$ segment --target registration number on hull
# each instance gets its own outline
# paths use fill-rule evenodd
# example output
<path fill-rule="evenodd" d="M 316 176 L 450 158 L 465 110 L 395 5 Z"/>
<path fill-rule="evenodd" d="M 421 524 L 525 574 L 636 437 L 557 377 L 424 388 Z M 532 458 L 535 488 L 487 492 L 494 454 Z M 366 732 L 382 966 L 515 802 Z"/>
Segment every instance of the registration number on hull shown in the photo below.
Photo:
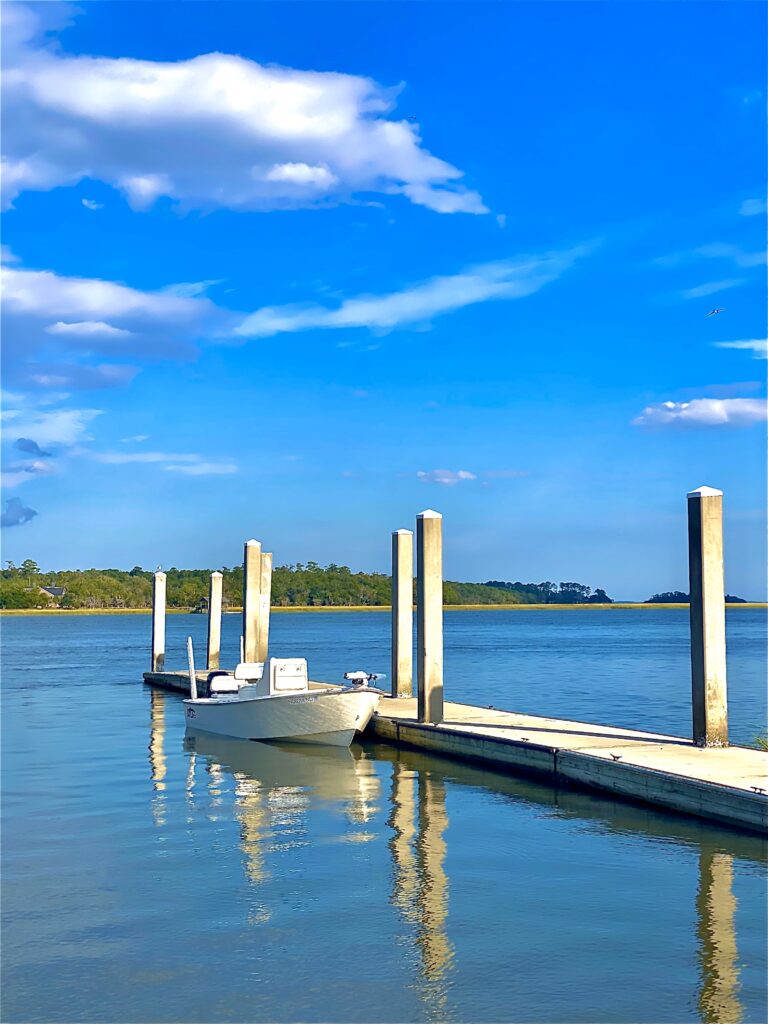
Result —
<path fill-rule="evenodd" d="M 287 702 L 291 704 L 299 704 L 310 703 L 315 702 L 317 698 L 313 696 L 309 696 L 305 697 L 298 697 L 288 698 Z"/>

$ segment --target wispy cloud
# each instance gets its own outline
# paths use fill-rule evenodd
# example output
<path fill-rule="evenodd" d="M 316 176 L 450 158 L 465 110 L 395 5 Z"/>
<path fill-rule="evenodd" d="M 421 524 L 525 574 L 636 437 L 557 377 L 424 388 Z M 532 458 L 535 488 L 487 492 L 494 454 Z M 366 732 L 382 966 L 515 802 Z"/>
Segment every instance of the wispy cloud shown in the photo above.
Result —
<path fill-rule="evenodd" d="M 209 475 L 228 475 L 238 472 L 238 466 L 232 462 L 223 462 L 219 463 L 209 462 L 200 462 L 198 463 L 182 464 L 176 465 L 172 464 L 164 467 L 166 471 L 177 472 L 183 474 L 192 476 Z"/>
<path fill-rule="evenodd" d="M 168 291 L 145 292 L 108 280 L 60 276 L 50 271 L 6 267 L 3 276 L 3 306 L 8 312 L 48 317 L 57 315 L 61 317 L 83 316 L 84 320 L 73 323 L 63 322 L 53 324 L 51 333 L 116 333 L 121 330 L 101 320 L 94 321 L 94 317 L 133 317 L 166 320 L 193 319 L 201 313 L 204 301 L 176 295 Z"/>
<path fill-rule="evenodd" d="M 90 337 L 95 336 L 105 337 L 126 336 L 131 335 L 132 332 L 124 328 L 119 328 L 102 321 L 86 321 L 70 323 L 59 321 L 44 328 L 45 332 L 54 335 L 70 335 Z"/>
<path fill-rule="evenodd" d="M 687 299 L 702 298 L 732 288 L 745 284 L 746 278 L 734 278 L 710 282 L 685 290 L 681 292 L 682 297 Z"/>
<path fill-rule="evenodd" d="M 703 398 L 684 402 L 675 402 L 669 401 L 647 406 L 638 417 L 633 420 L 633 424 L 641 426 L 655 426 L 678 425 L 697 427 L 728 426 L 744 426 L 768 420 L 768 402 L 764 399 L 735 398 L 725 399 Z"/>
<path fill-rule="evenodd" d="M 237 464 L 231 461 L 206 461 L 200 454 L 190 453 L 169 453 L 156 451 L 140 452 L 106 452 L 88 451 L 88 456 L 98 462 L 115 465 L 138 464 L 162 464 L 163 469 L 188 475 L 219 475 L 235 473 L 239 470 Z"/>
<path fill-rule="evenodd" d="M 31 408 L 20 408 L 16 409 L 5 409 L 2 414 L 5 436 L 13 435 L 44 447 L 51 445 L 71 446 L 90 439 L 89 428 L 90 422 L 102 413 L 99 409 L 58 409 L 49 411 Z"/>
<path fill-rule="evenodd" d="M 741 268 L 747 268 L 759 266 L 768 262 L 768 253 L 764 250 L 750 252 L 739 246 L 727 243 L 712 243 L 693 249 L 693 255 L 708 259 L 717 259 L 729 261 Z"/>
<path fill-rule="evenodd" d="M 473 481 L 477 479 L 477 475 L 466 470 L 453 471 L 446 469 L 436 469 L 429 471 L 420 471 L 416 474 L 418 478 L 425 482 L 434 483 L 445 486 L 454 486 L 462 482 Z"/>
<path fill-rule="evenodd" d="M 74 55 L 38 43 L 39 5 L 4 4 L 4 27 L 8 42 L 4 73 L 4 104 L 6 113 L 4 183 L 8 203 L 25 190 L 43 190 L 73 185 L 87 176 L 120 188 L 135 209 L 146 209 L 165 196 L 196 208 L 270 209 L 319 206 L 346 201 L 360 193 L 399 194 L 438 213 L 487 213 L 480 195 L 462 185 L 463 172 L 424 149 L 418 126 L 393 112 L 398 91 L 359 75 L 262 65 L 239 56 L 214 52 L 172 62 Z"/>
<path fill-rule="evenodd" d="M 754 340 L 742 340 L 726 342 L 718 342 L 714 343 L 715 347 L 740 350 L 751 351 L 755 359 L 764 359 L 768 358 L 768 340 L 764 339 L 756 339 Z"/>
<path fill-rule="evenodd" d="M 235 330 L 236 334 L 246 337 L 263 337 L 318 328 L 333 329 L 357 327 L 385 330 L 426 322 L 435 317 L 475 304 L 495 299 L 512 299 L 530 295 L 561 276 L 577 259 L 588 251 L 586 246 L 565 251 L 548 253 L 541 256 L 487 263 L 472 267 L 456 275 L 435 277 L 401 291 L 378 296 L 365 295 L 345 300 L 335 309 L 317 305 L 265 307 L 248 316 Z"/>
<path fill-rule="evenodd" d="M 83 198 L 81 201 L 83 206 L 88 209 L 92 211 L 96 211 L 102 209 L 104 204 L 99 203 L 91 199 Z"/>
<path fill-rule="evenodd" d="M 69 390 L 99 390 L 126 385 L 131 382 L 141 369 L 137 366 L 118 364 L 99 364 L 95 366 L 78 365 L 73 363 L 61 364 L 47 364 L 31 363 L 17 375 L 17 379 L 29 388 L 65 388 Z"/>
<path fill-rule="evenodd" d="M 740 216 L 754 216 L 766 213 L 767 205 L 765 199 L 752 198 L 743 201 L 739 209 Z"/>

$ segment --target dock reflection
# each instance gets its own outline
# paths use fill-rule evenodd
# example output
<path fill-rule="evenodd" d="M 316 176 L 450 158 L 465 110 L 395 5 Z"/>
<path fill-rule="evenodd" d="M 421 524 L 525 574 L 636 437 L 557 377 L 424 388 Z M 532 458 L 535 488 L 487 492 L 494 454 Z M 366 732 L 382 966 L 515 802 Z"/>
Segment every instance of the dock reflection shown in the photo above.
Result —
<path fill-rule="evenodd" d="M 364 842 L 381 838 L 382 777 L 390 776 L 386 815 L 387 843 L 392 866 L 391 903 L 403 923 L 416 960 L 417 990 L 428 1020 L 449 1020 L 453 1016 L 450 993 L 459 960 L 456 935 L 450 931 L 449 823 L 445 797 L 457 787 L 481 787 L 517 805 L 528 804 L 538 817 L 568 819 L 580 833 L 631 835 L 660 840 L 659 857 L 670 840 L 698 854 L 698 884 L 694 908 L 699 975 L 698 990 L 693 998 L 704 1024 L 740 1024 L 744 1019 L 736 925 L 737 900 L 733 886 L 735 860 L 766 864 L 768 845 L 759 836 L 713 827 L 707 823 L 573 789 L 558 789 L 544 783 L 378 744 L 347 749 L 253 743 L 190 732 L 184 740 L 189 759 L 186 775 L 178 779 L 188 806 L 216 821 L 237 818 L 245 875 L 255 887 L 269 877 L 271 853 L 310 846 L 309 812 L 318 801 L 327 803 L 348 822 L 340 831 L 344 839 Z M 153 691 L 150 696 L 150 734 L 148 747 L 153 816 L 157 827 L 165 825 L 170 797 L 166 751 L 166 695 Z M 271 912 L 263 906 L 252 920 L 263 924 Z M 200 786 L 202 769 L 207 785 Z"/>
<path fill-rule="evenodd" d="M 713 828 L 706 823 L 572 789 L 560 789 L 525 778 L 506 775 L 465 764 L 454 764 L 412 751 L 377 744 L 369 746 L 373 759 L 392 762 L 391 812 L 387 823 L 393 832 L 389 844 L 393 862 L 393 902 L 405 922 L 414 929 L 414 937 L 421 956 L 421 968 L 426 1006 L 440 1019 L 445 1019 L 446 993 L 455 953 L 447 934 L 449 883 L 445 867 L 448 818 L 445 805 L 446 785 L 479 786 L 536 806 L 538 812 L 578 820 L 581 829 L 671 839 L 699 849 L 699 880 L 695 907 L 700 974 L 698 1000 L 701 1019 L 706 1024 L 741 1024 L 745 1010 L 739 997 L 740 977 L 736 932 L 737 901 L 733 891 L 734 857 L 765 864 L 768 859 L 768 844 L 757 835 Z"/>

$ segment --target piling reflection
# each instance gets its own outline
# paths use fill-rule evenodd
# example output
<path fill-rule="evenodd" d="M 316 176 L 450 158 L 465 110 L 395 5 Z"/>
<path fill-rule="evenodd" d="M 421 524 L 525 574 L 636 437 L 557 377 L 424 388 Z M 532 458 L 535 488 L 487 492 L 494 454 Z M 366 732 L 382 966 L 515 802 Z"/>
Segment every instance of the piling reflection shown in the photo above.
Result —
<path fill-rule="evenodd" d="M 448 982 L 454 959 L 454 949 L 447 935 L 449 887 L 445 866 L 447 848 L 445 835 L 448 825 L 444 776 L 427 770 L 414 771 L 397 761 L 393 763 L 390 813 L 388 824 L 392 831 L 389 847 L 393 862 L 393 886 L 392 901 L 407 924 L 412 928 L 420 956 L 421 995 L 430 1018 L 446 1020 Z"/>
<path fill-rule="evenodd" d="M 445 806 L 445 784 L 479 786 L 507 796 L 513 801 L 536 805 L 537 812 L 572 819 L 585 831 L 642 835 L 667 841 L 671 839 L 699 850 L 699 882 L 696 903 L 697 935 L 701 968 L 698 1001 L 701 1019 L 706 1024 L 740 1024 L 746 1014 L 740 996 L 740 975 L 736 937 L 737 900 L 733 892 L 733 857 L 765 864 L 767 847 L 764 840 L 745 832 L 723 831 L 722 847 L 712 845 L 713 827 L 707 823 L 572 789 L 560 789 L 522 777 L 510 776 L 476 767 L 442 762 L 416 752 L 377 745 L 370 750 L 376 760 L 392 762 L 391 812 L 387 823 L 393 832 L 388 843 L 393 862 L 393 904 L 414 932 L 421 959 L 425 1004 L 445 1020 L 445 999 L 454 952 L 446 933 L 449 885 L 445 869 L 447 817 Z"/>
<path fill-rule="evenodd" d="M 152 813 L 155 824 L 159 827 L 165 824 L 165 797 L 167 767 L 165 752 L 165 695 L 158 691 L 153 689 L 150 694 L 150 738 L 148 749 L 150 772 L 154 793 L 151 803 Z"/>
<path fill-rule="evenodd" d="M 739 1024 L 743 1017 L 743 1008 L 739 998 L 739 975 L 735 920 L 737 901 L 733 893 L 733 857 L 728 853 L 702 848 L 699 863 L 699 887 L 696 901 L 700 960 L 702 981 L 699 999 L 701 1018 L 706 1024 Z"/>

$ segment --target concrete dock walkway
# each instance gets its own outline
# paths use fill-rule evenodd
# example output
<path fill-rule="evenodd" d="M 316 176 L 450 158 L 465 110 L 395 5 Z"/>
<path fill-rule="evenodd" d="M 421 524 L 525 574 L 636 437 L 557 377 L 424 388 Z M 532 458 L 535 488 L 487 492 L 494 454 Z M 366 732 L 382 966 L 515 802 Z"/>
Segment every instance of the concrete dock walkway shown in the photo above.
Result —
<path fill-rule="evenodd" d="M 738 746 L 702 748 L 687 739 L 627 729 L 528 715 L 446 701 L 444 721 L 437 725 L 417 722 L 416 700 L 385 697 L 366 734 L 385 741 L 458 758 L 545 775 L 712 820 L 768 833 L 768 752 Z"/>
<path fill-rule="evenodd" d="M 639 731 L 535 716 L 451 702 L 445 702 L 444 721 L 437 725 L 417 722 L 417 699 L 384 697 L 364 737 L 463 760 L 484 763 L 496 769 L 538 774 L 554 781 L 584 786 L 717 822 L 768 834 L 768 752 L 739 746 L 702 748 L 687 739 Z M 146 684 L 189 694 L 189 678 L 187 672 L 146 672 L 143 677 Z M 207 672 L 198 672 L 198 684 L 202 695 Z M 309 687 L 333 685 L 313 681 Z"/>

